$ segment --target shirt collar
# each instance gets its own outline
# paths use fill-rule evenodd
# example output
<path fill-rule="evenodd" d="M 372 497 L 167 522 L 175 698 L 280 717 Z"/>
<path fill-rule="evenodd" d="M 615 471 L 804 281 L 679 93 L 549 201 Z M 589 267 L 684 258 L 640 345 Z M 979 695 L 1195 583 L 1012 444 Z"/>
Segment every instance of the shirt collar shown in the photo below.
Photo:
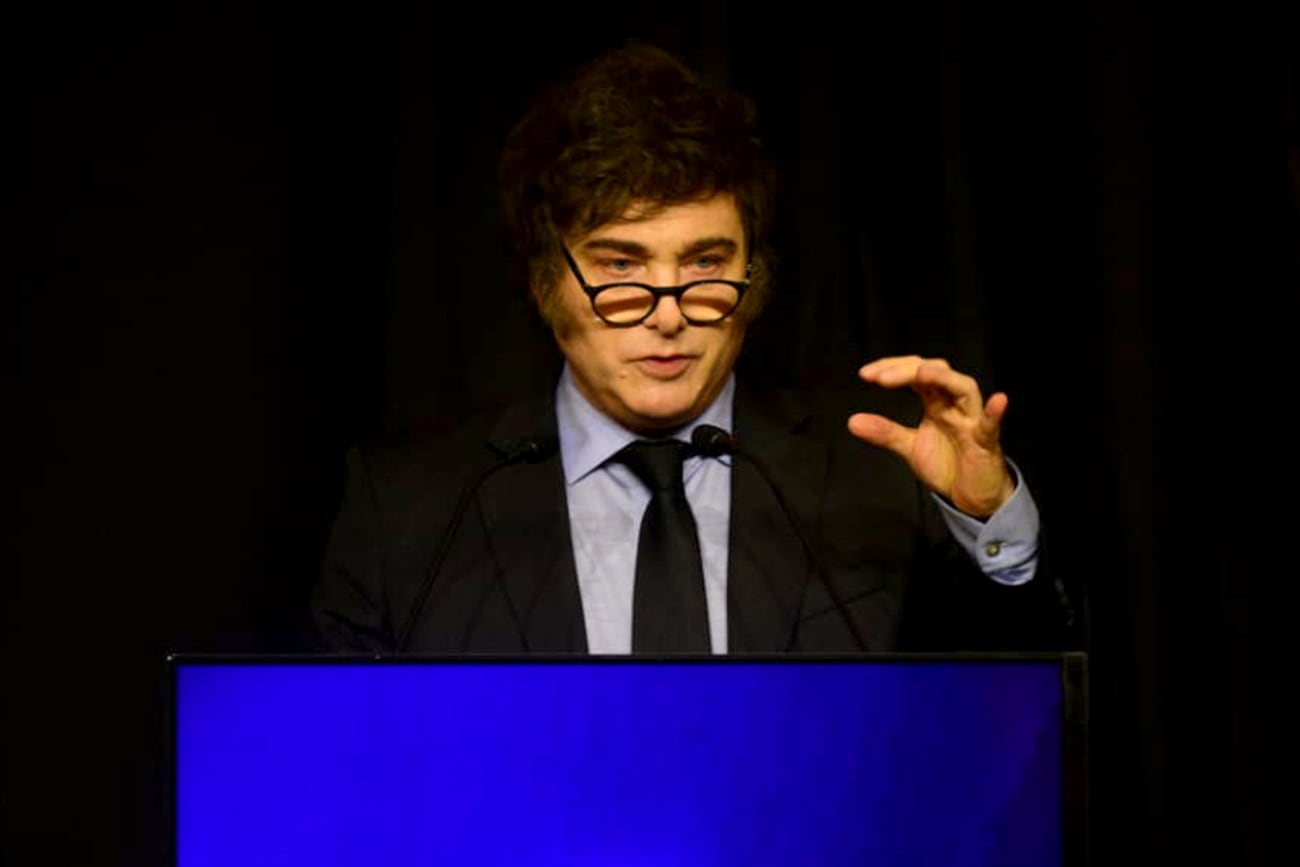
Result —
<path fill-rule="evenodd" d="M 559 433 L 561 457 L 567 484 L 572 485 L 591 473 L 624 447 L 641 437 L 625 428 L 596 408 L 581 394 L 573 380 L 569 367 L 566 362 L 556 389 L 556 414 Z M 707 424 L 731 431 L 735 382 L 734 372 L 728 378 L 719 395 L 697 418 L 670 433 L 670 437 L 690 443 L 691 434 L 697 426 Z"/>

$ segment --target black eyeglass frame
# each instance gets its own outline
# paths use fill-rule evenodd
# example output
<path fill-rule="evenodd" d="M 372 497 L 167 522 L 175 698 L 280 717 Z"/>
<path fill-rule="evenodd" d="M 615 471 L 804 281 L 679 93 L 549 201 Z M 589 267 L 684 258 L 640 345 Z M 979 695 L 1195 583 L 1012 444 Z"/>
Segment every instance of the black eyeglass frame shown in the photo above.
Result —
<path fill-rule="evenodd" d="M 751 283 L 752 271 L 752 261 L 746 264 L 746 280 L 737 281 L 714 278 L 694 281 L 677 286 L 665 287 L 636 282 L 620 282 L 591 286 L 584 279 L 579 268 L 566 246 L 560 245 L 561 252 L 583 291 L 588 295 L 593 311 L 603 322 L 612 327 L 632 327 L 640 324 L 652 316 L 663 296 L 671 296 L 678 304 L 684 319 L 692 325 L 713 325 L 724 321 L 738 309 Z M 723 315 L 715 319 L 698 320 L 688 315 L 681 306 L 681 296 L 695 286 L 720 282 L 737 290 L 737 299 L 735 305 Z M 653 302 L 644 315 L 634 321 L 614 322 L 602 315 L 596 305 L 596 296 L 606 290 L 626 287 L 642 289 L 652 293 Z"/>

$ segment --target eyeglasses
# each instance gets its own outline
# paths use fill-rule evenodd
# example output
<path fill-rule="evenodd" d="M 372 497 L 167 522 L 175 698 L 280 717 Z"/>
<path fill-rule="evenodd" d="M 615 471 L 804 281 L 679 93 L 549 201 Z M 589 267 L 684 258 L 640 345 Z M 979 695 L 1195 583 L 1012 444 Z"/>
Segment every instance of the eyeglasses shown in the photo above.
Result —
<path fill-rule="evenodd" d="M 732 281 L 714 279 L 694 281 L 676 287 L 663 287 L 631 282 L 613 283 L 594 287 L 587 284 L 567 248 L 560 246 L 566 261 L 582 289 L 590 298 L 593 310 L 604 322 L 615 327 L 630 327 L 642 322 L 652 314 L 663 296 L 674 297 L 687 323 L 698 325 L 716 324 L 735 311 L 750 283 L 752 263 L 746 266 L 746 280 Z"/>

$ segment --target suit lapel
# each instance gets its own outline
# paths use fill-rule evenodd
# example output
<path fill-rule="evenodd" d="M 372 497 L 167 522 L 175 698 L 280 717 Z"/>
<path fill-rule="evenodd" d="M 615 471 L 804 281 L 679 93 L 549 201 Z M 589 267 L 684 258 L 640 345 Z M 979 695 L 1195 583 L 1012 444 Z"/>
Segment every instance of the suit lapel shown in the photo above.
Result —
<path fill-rule="evenodd" d="M 514 465 L 500 471 L 483 485 L 479 497 L 487 533 L 492 568 L 505 585 L 506 603 L 512 607 L 526 637 L 529 652 L 585 653 L 587 649 L 585 626 L 573 555 L 562 465 L 557 451 L 539 462 Z M 504 456 L 526 439 L 548 438 L 556 443 L 557 429 L 553 403 L 549 400 L 513 405 L 500 420 L 489 437 L 489 446 Z"/>
<path fill-rule="evenodd" d="M 733 463 L 728 569 L 728 650 L 733 653 L 785 651 L 800 609 L 800 600 L 812 570 L 798 537 L 767 482 L 751 462 L 739 457 Z M 738 382 L 734 415 L 734 433 L 740 446 L 763 462 L 810 542 L 816 538 L 827 464 L 825 446 L 797 432 L 809 417 L 796 398 L 788 393 L 777 393 L 763 400 Z"/>

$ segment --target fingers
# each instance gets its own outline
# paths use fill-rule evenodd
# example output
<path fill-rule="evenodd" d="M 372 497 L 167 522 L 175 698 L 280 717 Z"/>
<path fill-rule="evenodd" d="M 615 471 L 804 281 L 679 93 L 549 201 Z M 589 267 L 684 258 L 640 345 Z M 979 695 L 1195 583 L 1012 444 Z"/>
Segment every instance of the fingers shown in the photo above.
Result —
<path fill-rule="evenodd" d="M 1010 400 L 1005 393 L 998 392 L 991 396 L 985 405 L 983 415 L 977 424 L 976 433 L 976 439 L 983 445 L 991 448 L 999 442 L 1000 436 L 1000 428 Z"/>
<path fill-rule="evenodd" d="M 982 447 L 995 450 L 999 441 L 1001 424 L 1008 405 L 1008 397 L 1003 393 L 996 393 L 984 401 L 977 380 L 953 369 L 945 359 L 910 355 L 879 358 L 861 367 L 858 372 L 863 381 L 889 388 L 911 388 L 921 398 L 925 416 L 941 423 L 952 430 L 965 430 Z"/>
<path fill-rule="evenodd" d="M 919 392 L 929 391 L 942 393 L 954 404 L 967 413 L 980 409 L 983 403 L 978 384 L 975 379 L 952 369 L 945 359 L 928 359 L 917 356 L 877 359 L 859 370 L 859 375 L 862 380 L 890 388 L 910 387 Z"/>

